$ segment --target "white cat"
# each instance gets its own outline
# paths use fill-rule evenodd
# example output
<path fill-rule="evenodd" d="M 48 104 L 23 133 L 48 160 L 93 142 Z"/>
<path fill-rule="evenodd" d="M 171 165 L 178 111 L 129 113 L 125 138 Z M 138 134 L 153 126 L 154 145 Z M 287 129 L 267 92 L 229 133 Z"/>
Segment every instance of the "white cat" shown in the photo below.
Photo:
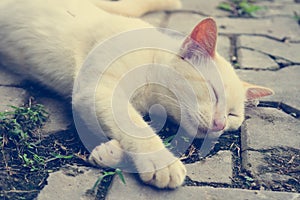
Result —
<path fill-rule="evenodd" d="M 176 188 L 183 183 L 186 173 L 184 164 L 165 148 L 163 142 L 156 134 L 154 129 L 143 120 L 143 116 L 153 104 L 161 104 L 175 120 L 180 121 L 181 109 L 174 101 L 175 97 L 164 88 L 156 85 L 140 88 L 126 106 L 130 118 L 137 127 L 143 127 L 143 132 L 139 132 L 134 128 L 129 128 L 130 135 L 118 126 L 111 111 L 111 102 L 114 90 L 123 75 L 133 70 L 136 66 L 148 63 L 161 63 L 166 64 L 179 73 L 189 82 L 196 93 L 198 107 L 189 107 L 188 103 L 185 108 L 189 115 L 189 120 L 182 125 L 189 132 L 190 128 L 199 125 L 196 137 L 204 137 L 207 130 L 220 131 L 238 129 L 244 120 L 244 101 L 270 95 L 274 93 L 269 89 L 244 83 L 239 79 L 230 64 L 216 52 L 217 29 L 215 22 L 211 17 L 200 22 L 193 30 L 190 36 L 183 41 L 177 41 L 171 37 L 169 41 L 174 41 L 180 51 L 179 56 L 161 51 L 150 49 L 133 52 L 121 57 L 113 63 L 103 76 L 96 91 L 96 114 L 99 121 L 108 137 L 114 139 L 108 144 L 125 151 L 129 154 L 141 178 L 144 182 L 160 188 Z M 127 16 L 140 16 L 149 11 L 180 8 L 181 3 L 177 0 L 125 0 L 114 2 L 95 0 L 53 0 L 49 1 L 33 0 L 0 0 L 0 60 L 2 64 L 12 71 L 33 80 L 37 81 L 67 98 L 72 95 L 73 83 L 86 57 L 96 44 L 112 36 L 122 32 L 144 28 L 152 28 L 151 25 L 139 19 L 126 17 Z M 225 93 L 224 99 L 221 98 L 220 90 L 214 83 L 210 83 L 211 92 L 207 87 L 207 83 L 193 66 L 203 67 L 206 62 L 214 63 L 221 74 Z M 89 101 L 84 94 L 78 94 L 73 100 L 73 105 L 82 110 L 82 115 L 89 114 Z M 104 157 L 102 146 L 98 146 L 92 153 L 90 159 L 91 163 L 101 165 Z M 165 87 L 175 88 L 181 90 L 180 81 L 165 75 Z M 161 73 L 157 68 L 153 66 L 153 71 L 150 70 L 151 77 Z M 147 83 L 148 75 L 142 74 L 138 78 Z M 213 91 L 215 101 L 210 101 L 209 94 Z M 226 106 L 224 110 L 218 108 L 226 102 Z M 116 164 L 122 154 L 117 155 Z M 134 83 L 134 78 L 128 84 Z M 210 109 L 214 107 L 214 112 Z"/>

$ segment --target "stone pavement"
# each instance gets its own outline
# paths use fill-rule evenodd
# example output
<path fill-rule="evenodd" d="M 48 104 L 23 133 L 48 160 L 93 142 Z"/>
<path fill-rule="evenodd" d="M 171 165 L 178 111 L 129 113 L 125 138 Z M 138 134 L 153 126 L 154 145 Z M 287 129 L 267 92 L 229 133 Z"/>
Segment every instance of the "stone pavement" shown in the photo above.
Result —
<path fill-rule="evenodd" d="M 234 62 L 238 74 L 243 80 L 269 87 L 275 91 L 275 95 L 264 99 L 264 106 L 247 110 L 247 118 L 241 129 L 241 147 L 239 156 L 242 161 L 240 168 L 248 173 L 251 178 L 251 183 L 260 185 L 260 190 L 253 190 L 233 189 L 233 180 L 234 176 L 233 169 L 235 165 L 232 152 L 228 150 L 220 151 L 217 154 L 192 164 L 187 164 L 188 178 L 194 182 L 194 186 L 186 185 L 176 190 L 157 190 L 142 184 L 132 175 L 125 174 L 126 186 L 121 182 L 119 178 L 115 177 L 105 198 L 112 200 L 131 199 L 211 199 L 218 200 L 229 199 L 233 200 L 244 199 L 257 199 L 300 200 L 300 194 L 291 189 L 286 192 L 276 192 L 276 183 L 285 182 L 287 186 L 294 183 L 299 187 L 300 167 L 292 172 L 282 172 L 280 166 L 288 166 L 299 160 L 300 148 L 300 81 L 300 28 L 298 22 L 293 18 L 296 12 L 300 15 L 300 3 L 296 3 L 296 0 L 286 0 L 260 1 L 256 4 L 266 7 L 258 13 L 256 18 L 235 18 L 229 17 L 229 13 L 216 8 L 222 0 L 205 1 L 201 0 L 183 0 L 183 9 L 173 12 L 159 12 L 147 14 L 143 19 L 157 26 L 174 29 L 182 32 L 187 33 L 202 19 L 207 16 L 213 16 L 217 21 L 220 35 L 218 46 L 219 52 L 229 60 Z M 59 199 L 88 199 L 83 195 L 87 189 L 91 188 L 99 173 L 97 169 L 76 167 L 80 175 L 66 176 L 66 169 L 50 174 L 47 185 L 41 192 L 38 199 L 42 200 Z M 6 105 L 22 105 L 28 98 L 29 92 L 23 84 L 21 79 L 0 68 L 0 94 L 1 98 L 0 111 L 4 110 Z M 44 128 L 44 133 L 48 134 L 67 129 L 71 121 L 68 111 L 63 111 L 56 109 L 64 106 L 61 100 L 50 96 L 46 96 L 39 99 L 50 112 L 50 121 Z"/>

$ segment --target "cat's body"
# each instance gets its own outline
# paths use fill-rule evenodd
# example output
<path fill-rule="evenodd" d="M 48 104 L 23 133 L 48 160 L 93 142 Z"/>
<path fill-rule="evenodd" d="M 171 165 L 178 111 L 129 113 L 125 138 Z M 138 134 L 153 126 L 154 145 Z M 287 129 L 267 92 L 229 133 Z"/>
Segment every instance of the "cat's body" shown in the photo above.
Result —
<path fill-rule="evenodd" d="M 143 127 L 143 132 L 138 132 L 133 128 L 129 128 L 130 134 L 125 133 L 118 125 L 111 111 L 111 99 L 113 99 L 113 91 L 122 77 L 137 66 L 147 63 L 152 64 L 156 63 L 169 65 L 183 75 L 197 92 L 196 97 L 199 104 L 199 108 L 186 108 L 190 113 L 189 122 L 183 125 L 189 132 L 189 127 L 195 126 L 193 121 L 197 121 L 200 136 L 210 129 L 218 131 L 223 130 L 237 129 L 241 124 L 244 118 L 244 103 L 246 96 L 250 99 L 271 94 L 271 90 L 249 86 L 245 88 L 228 62 L 215 52 L 216 36 L 216 27 L 213 19 L 207 19 L 196 26 L 190 37 L 201 45 L 207 52 L 206 58 L 217 65 L 224 83 L 226 106 L 225 110 L 219 110 L 218 105 L 225 102 L 218 102 L 218 93 L 216 102 L 209 101 L 209 92 L 206 87 L 205 81 L 194 68 L 182 59 L 191 60 L 198 55 L 191 55 L 191 51 L 187 45 L 190 41 L 177 41 L 171 38 L 169 40 L 177 44 L 183 58 L 179 56 L 151 49 L 132 52 L 120 58 L 110 66 L 101 80 L 95 94 L 96 100 L 96 115 L 108 137 L 116 140 L 122 149 L 128 151 L 143 181 L 161 188 L 167 187 L 174 188 L 182 184 L 186 173 L 184 165 L 165 148 L 161 139 L 156 135 L 154 130 L 144 121 L 142 115 L 154 104 L 162 104 L 170 115 L 176 120 L 180 120 L 180 108 L 169 99 L 167 90 L 157 86 L 145 87 L 136 94 L 126 108 L 131 119 L 138 127 Z M 124 5 L 129 4 L 124 15 L 138 16 L 148 11 L 155 10 L 179 8 L 180 2 L 176 0 L 146 0 L 142 3 L 135 0 L 128 0 L 114 3 L 117 9 L 110 8 L 110 2 L 71 0 L 53 0 L 49 1 L 31 0 L 22 1 L 14 0 L 2 0 L 0 4 L 0 61 L 10 70 L 39 82 L 66 97 L 72 96 L 73 83 L 87 55 L 97 43 L 101 42 L 114 35 L 127 31 L 153 27 L 139 19 L 124 17 L 120 15 L 114 15 L 100 9 L 99 7 L 112 12 L 124 11 Z M 87 96 L 79 94 L 73 100 L 73 105 L 81 110 L 83 115 L 90 113 Z M 158 68 L 148 69 L 147 73 L 141 74 L 138 78 L 147 82 L 148 75 L 154 76 L 160 73 Z M 166 76 L 165 87 L 180 87 L 178 81 Z M 90 159 L 97 164 L 97 148 Z M 129 10 L 135 5 L 141 4 L 133 10 Z M 211 112 L 211 107 L 216 107 L 215 111 Z M 141 156 L 141 152 L 150 154 Z M 192 64 L 203 65 L 202 62 Z M 165 94 L 158 97 L 157 93 Z M 138 79 L 133 79 L 132 84 Z"/>

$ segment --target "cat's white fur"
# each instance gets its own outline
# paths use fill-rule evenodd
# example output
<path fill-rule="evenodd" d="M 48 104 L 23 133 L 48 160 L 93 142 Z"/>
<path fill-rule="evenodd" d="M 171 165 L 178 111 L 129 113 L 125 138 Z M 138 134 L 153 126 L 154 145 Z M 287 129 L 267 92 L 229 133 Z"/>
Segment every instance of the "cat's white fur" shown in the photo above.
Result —
<path fill-rule="evenodd" d="M 180 0 L 125 0 L 118 2 L 110 2 L 94 0 L 53 0 L 49 1 L 31 0 L 0 0 L 0 62 L 9 69 L 28 78 L 39 82 L 66 97 L 71 97 L 74 80 L 87 55 L 96 44 L 118 33 L 153 26 L 139 19 L 125 17 L 120 15 L 139 16 L 149 11 L 168 9 L 176 9 L 180 7 Z M 144 121 L 142 116 L 153 103 L 160 103 L 165 107 L 168 113 L 176 120 L 180 120 L 180 109 L 162 88 L 154 86 L 143 89 L 133 97 L 133 101 L 128 104 L 128 113 L 132 121 L 139 127 L 143 127 L 143 133 L 138 132 L 134 129 L 129 129 L 133 135 L 125 134 L 115 121 L 111 109 L 111 101 L 113 94 L 113 90 L 122 76 L 136 66 L 148 63 L 168 64 L 183 75 L 191 84 L 196 91 L 202 91 L 196 95 L 199 102 L 199 108 L 189 108 L 188 103 L 186 109 L 191 113 L 189 123 L 183 124 L 187 130 L 193 125 L 193 121 L 199 121 L 200 125 L 199 134 L 203 134 L 201 131 L 209 129 L 211 125 L 211 119 L 221 119 L 225 130 L 237 129 L 241 124 L 244 118 L 244 102 L 250 90 L 253 97 L 264 96 L 253 87 L 248 85 L 245 88 L 231 66 L 227 61 L 216 53 L 211 61 L 217 65 L 224 83 L 227 106 L 225 111 L 212 113 L 211 110 L 212 102 L 208 101 L 209 92 L 205 87 L 205 81 L 193 67 L 178 56 L 164 52 L 158 52 L 154 50 L 142 50 L 127 54 L 112 64 L 102 79 L 96 92 L 96 112 L 99 122 L 104 127 L 108 137 L 115 139 L 111 144 L 116 142 L 116 146 L 120 147 L 129 153 L 143 181 L 160 188 L 175 188 L 183 183 L 186 173 L 184 165 L 165 148 L 162 141 L 156 134 L 153 128 Z M 88 97 L 83 94 L 78 94 L 73 100 L 74 107 L 79 107 L 83 115 L 89 112 Z M 93 152 L 90 159 L 95 164 L 101 164 L 100 159 L 104 148 L 98 147 Z M 178 81 L 166 76 L 165 85 L 171 87 L 180 87 Z M 161 73 L 155 70 L 149 74 L 154 76 Z M 149 73 L 139 76 L 146 81 Z M 177 41 L 169 39 L 178 43 L 178 49 L 183 41 Z M 119 13 L 119 15 L 109 13 L 104 10 L 114 13 Z M 146 139 L 136 136 L 147 136 Z M 268 89 L 260 88 L 261 92 Z M 158 95 L 154 92 L 167 95 Z M 265 91 L 266 96 L 271 94 Z"/>

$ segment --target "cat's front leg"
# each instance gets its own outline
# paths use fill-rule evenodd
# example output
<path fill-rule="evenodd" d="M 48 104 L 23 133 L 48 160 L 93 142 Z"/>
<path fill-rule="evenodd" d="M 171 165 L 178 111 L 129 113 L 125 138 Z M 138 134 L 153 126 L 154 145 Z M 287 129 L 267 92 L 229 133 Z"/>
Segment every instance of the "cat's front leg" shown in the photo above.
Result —
<path fill-rule="evenodd" d="M 153 185 L 159 188 L 175 188 L 181 185 L 184 181 L 186 175 L 186 171 L 185 167 L 180 160 L 173 155 L 164 145 L 161 139 L 149 125 L 145 122 L 140 114 L 135 110 L 131 104 L 130 104 L 128 108 L 128 112 L 134 124 L 138 127 L 144 127 L 142 134 L 135 132 L 137 130 L 132 130 L 132 135 L 128 135 L 128 133 L 124 133 L 127 135 L 120 141 L 121 146 L 128 151 L 128 153 L 132 159 L 141 178 L 145 183 Z"/>
<path fill-rule="evenodd" d="M 154 185 L 159 188 L 175 188 L 181 185 L 184 181 L 186 175 L 186 171 L 185 167 L 178 158 L 177 158 L 167 149 L 165 147 L 161 139 L 149 125 L 145 122 L 141 116 L 129 102 L 127 109 L 130 121 L 128 121 L 122 118 L 123 125 L 116 123 L 115 117 L 111 109 L 107 108 L 110 103 L 106 102 L 105 98 L 100 98 L 97 102 L 97 115 L 100 121 L 106 128 L 107 132 L 107 136 L 117 141 L 122 149 L 124 150 L 124 154 L 128 155 L 132 160 L 136 169 L 131 169 L 131 172 L 135 172 L 134 170 L 139 173 L 141 180 L 148 184 Z M 98 159 L 96 155 L 100 156 L 101 152 L 97 153 L 97 147 L 93 152 L 92 156 L 94 161 Z M 132 122 L 131 126 L 127 124 Z"/>

